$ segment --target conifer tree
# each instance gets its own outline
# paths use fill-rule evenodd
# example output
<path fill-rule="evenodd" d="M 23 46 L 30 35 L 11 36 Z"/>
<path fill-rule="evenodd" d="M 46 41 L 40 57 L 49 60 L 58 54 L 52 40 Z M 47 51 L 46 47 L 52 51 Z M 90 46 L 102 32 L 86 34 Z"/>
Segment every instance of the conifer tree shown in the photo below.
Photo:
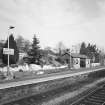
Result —
<path fill-rule="evenodd" d="M 82 42 L 80 49 L 80 54 L 86 55 L 87 53 L 86 45 L 85 42 Z"/>
<path fill-rule="evenodd" d="M 17 47 L 16 42 L 14 39 L 13 35 L 11 34 L 9 37 L 9 47 L 10 49 L 14 49 L 14 55 L 9 55 L 9 63 L 12 64 L 16 64 L 19 58 L 19 52 Z M 7 65 L 8 63 L 8 55 L 7 54 L 3 54 L 3 48 L 2 51 L 2 59 L 3 63 Z M 3 47 L 4 48 L 8 48 L 8 40 L 7 40 Z"/>
<path fill-rule="evenodd" d="M 39 64 L 37 63 L 39 63 L 40 55 L 40 50 L 39 41 L 37 37 L 35 36 L 37 35 L 34 35 L 32 44 L 32 48 L 31 49 L 28 53 L 29 56 L 31 57 L 30 62 L 31 63 Z"/>

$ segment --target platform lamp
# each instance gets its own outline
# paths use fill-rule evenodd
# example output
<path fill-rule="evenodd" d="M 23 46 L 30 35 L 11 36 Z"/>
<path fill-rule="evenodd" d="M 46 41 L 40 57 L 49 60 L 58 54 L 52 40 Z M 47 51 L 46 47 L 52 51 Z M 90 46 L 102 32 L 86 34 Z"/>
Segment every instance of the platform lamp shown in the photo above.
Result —
<path fill-rule="evenodd" d="M 8 31 L 8 50 L 9 52 L 9 32 L 10 30 L 16 28 L 13 26 L 9 26 Z M 9 55 L 11 54 L 8 53 L 8 61 L 7 72 L 7 76 L 9 76 L 10 72 L 9 67 L 10 69 L 9 64 L 10 64 L 9 59 Z"/>
<path fill-rule="evenodd" d="M 72 60 L 71 55 L 71 50 L 69 48 L 70 59 L 70 65 L 69 69 L 71 69 L 72 65 L 72 61 L 71 60 Z"/>

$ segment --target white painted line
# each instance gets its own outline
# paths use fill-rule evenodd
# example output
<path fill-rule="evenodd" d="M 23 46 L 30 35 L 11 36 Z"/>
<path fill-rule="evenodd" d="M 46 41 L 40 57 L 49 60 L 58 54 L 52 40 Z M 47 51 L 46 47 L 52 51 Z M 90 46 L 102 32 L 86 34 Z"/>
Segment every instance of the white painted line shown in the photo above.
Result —
<path fill-rule="evenodd" d="M 105 69 L 105 67 L 101 68 L 97 68 L 99 69 L 85 71 L 79 72 L 68 74 L 55 75 L 47 77 L 39 78 L 27 80 L 15 82 L 6 83 L 0 84 L 0 89 L 4 89 L 13 87 L 25 85 L 38 83 L 47 81 L 59 79 L 64 78 L 71 77 L 79 75 L 93 72 Z"/>

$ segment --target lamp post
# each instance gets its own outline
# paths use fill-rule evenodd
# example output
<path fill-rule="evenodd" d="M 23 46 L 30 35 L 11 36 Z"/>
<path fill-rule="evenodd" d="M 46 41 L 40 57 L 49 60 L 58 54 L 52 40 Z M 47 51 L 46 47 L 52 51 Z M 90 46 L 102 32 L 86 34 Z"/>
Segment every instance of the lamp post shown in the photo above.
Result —
<path fill-rule="evenodd" d="M 8 61 L 7 72 L 7 76 L 11 75 L 10 74 L 9 65 L 10 65 L 9 58 L 9 54 L 10 56 L 9 51 L 9 46 L 10 48 L 9 43 L 9 30 L 14 28 L 16 27 L 10 26 L 9 25 L 8 32 Z"/>
<path fill-rule="evenodd" d="M 69 69 L 71 69 L 72 65 L 71 60 L 71 51 L 69 49 L 70 57 L 70 65 Z"/>

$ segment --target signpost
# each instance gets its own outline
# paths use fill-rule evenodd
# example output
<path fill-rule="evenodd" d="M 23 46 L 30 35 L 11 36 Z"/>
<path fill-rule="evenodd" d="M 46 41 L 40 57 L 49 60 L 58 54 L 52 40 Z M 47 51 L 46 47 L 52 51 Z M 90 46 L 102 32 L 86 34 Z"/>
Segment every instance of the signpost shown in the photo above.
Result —
<path fill-rule="evenodd" d="M 8 77 L 10 73 L 9 68 L 9 55 L 14 55 L 14 49 L 10 49 L 9 46 L 9 30 L 14 28 L 16 27 L 10 26 L 9 25 L 8 34 L 8 48 L 4 48 L 3 50 L 3 54 L 7 54 L 8 56 L 8 64 L 7 71 L 7 75 Z"/>

